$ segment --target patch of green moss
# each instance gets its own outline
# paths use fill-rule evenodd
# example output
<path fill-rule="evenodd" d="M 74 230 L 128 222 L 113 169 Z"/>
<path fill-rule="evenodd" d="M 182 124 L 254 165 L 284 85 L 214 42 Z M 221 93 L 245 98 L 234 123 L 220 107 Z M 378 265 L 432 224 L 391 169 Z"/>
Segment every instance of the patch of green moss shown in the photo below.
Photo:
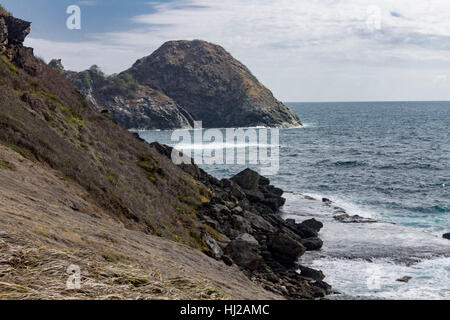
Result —
<path fill-rule="evenodd" d="M 78 142 L 77 145 L 80 149 L 87 150 L 88 150 L 88 145 L 84 142 Z"/>
<path fill-rule="evenodd" d="M 103 113 L 103 116 L 114 122 L 116 121 L 114 119 L 113 116 L 108 113 Z"/>
<path fill-rule="evenodd" d="M 0 145 L 1 144 L 9 148 L 23 156 L 23 157 L 28 159 L 32 161 L 35 161 L 35 158 L 32 153 L 16 145 L 7 143 L 0 141 Z"/>
<path fill-rule="evenodd" d="M 208 225 L 204 224 L 203 225 L 204 229 L 215 239 L 219 241 L 225 241 L 225 236 L 212 227 Z"/>
<path fill-rule="evenodd" d="M 115 177 L 112 175 L 107 175 L 106 177 L 109 182 L 114 185 L 117 185 L 117 181 L 116 177 Z"/>
<path fill-rule="evenodd" d="M 162 168 L 151 163 L 150 161 L 145 160 L 143 161 L 138 162 L 138 166 L 151 175 L 148 176 L 153 177 L 153 174 L 161 174 L 162 172 Z M 150 179 L 148 180 L 154 180 L 152 179 L 148 178 Z"/>
<path fill-rule="evenodd" d="M 52 101 L 55 105 L 59 107 L 62 111 L 66 111 L 70 109 L 69 108 L 61 103 L 54 95 L 43 90 L 41 90 L 41 94 Z"/>
<path fill-rule="evenodd" d="M 76 117 L 72 116 L 70 120 L 70 122 L 75 124 L 79 126 L 80 127 L 82 127 L 84 125 L 84 121 Z"/>
<path fill-rule="evenodd" d="M 20 73 L 19 72 L 17 68 L 17 67 L 14 66 L 6 57 L 2 55 L 1 58 L 2 61 L 7 65 L 11 72 L 15 73 L 16 74 Z"/>
<path fill-rule="evenodd" d="M 16 169 L 15 165 L 5 160 L 0 159 L 0 168 L 6 168 L 11 170 L 15 170 Z"/>

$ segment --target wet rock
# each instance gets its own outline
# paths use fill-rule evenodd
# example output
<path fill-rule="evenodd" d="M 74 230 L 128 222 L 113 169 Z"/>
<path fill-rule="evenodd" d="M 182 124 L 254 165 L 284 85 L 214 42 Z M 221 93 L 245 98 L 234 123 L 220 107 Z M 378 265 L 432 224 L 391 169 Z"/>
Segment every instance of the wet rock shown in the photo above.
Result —
<path fill-rule="evenodd" d="M 403 277 L 396 280 L 396 281 L 406 283 L 408 282 L 413 278 L 409 276 L 405 276 Z"/>
<path fill-rule="evenodd" d="M 323 241 L 319 238 L 317 237 L 313 237 L 315 238 L 302 239 L 301 241 L 302 245 L 306 248 L 307 251 L 316 251 L 321 249 L 323 245 Z"/>
<path fill-rule="evenodd" d="M 348 214 L 340 214 L 342 215 L 338 215 L 334 216 L 334 219 L 340 222 L 345 223 L 377 223 L 378 221 L 369 218 L 365 218 L 358 215 L 354 215 L 352 216 Z"/>
<path fill-rule="evenodd" d="M 286 222 L 287 226 L 296 234 L 302 238 L 306 239 L 307 238 L 314 238 L 318 236 L 318 233 L 308 226 L 302 223 L 299 224 L 294 221 L 296 220 L 291 219 L 287 219 Z"/>
<path fill-rule="evenodd" d="M 331 204 L 332 202 L 330 199 L 326 198 L 322 198 L 322 202 L 326 204 Z"/>
<path fill-rule="evenodd" d="M 299 268 L 302 276 L 310 278 L 316 280 L 323 280 L 325 277 L 322 271 L 316 270 L 308 267 L 302 266 L 300 264 Z"/>
<path fill-rule="evenodd" d="M 306 220 L 301 223 L 302 225 L 306 226 L 314 231 L 318 233 L 323 227 L 323 223 L 319 221 L 315 220 L 317 219 L 311 218 L 313 219 Z"/>
<path fill-rule="evenodd" d="M 446 233 L 445 235 L 444 233 L 442 237 L 446 239 L 450 240 L 450 233 Z"/>

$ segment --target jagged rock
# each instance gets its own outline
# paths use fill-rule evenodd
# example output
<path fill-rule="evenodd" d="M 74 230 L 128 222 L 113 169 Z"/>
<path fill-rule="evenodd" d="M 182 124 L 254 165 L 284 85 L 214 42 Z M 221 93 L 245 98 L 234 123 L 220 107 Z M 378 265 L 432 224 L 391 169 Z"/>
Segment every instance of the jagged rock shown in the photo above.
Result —
<path fill-rule="evenodd" d="M 319 221 L 315 220 L 317 219 L 311 218 L 313 219 L 306 220 L 301 223 L 301 224 L 306 226 L 318 233 L 322 228 L 323 227 L 323 223 Z"/>
<path fill-rule="evenodd" d="M 413 278 L 409 276 L 405 276 L 403 277 L 396 280 L 396 281 L 406 283 L 408 282 Z"/>
<path fill-rule="evenodd" d="M 221 47 L 204 41 L 196 40 L 192 41 L 170 41 L 165 43 L 151 55 L 138 60 L 126 73 L 130 74 L 142 84 L 164 92 L 187 110 L 197 120 L 203 120 L 203 127 L 239 127 L 258 126 L 281 127 L 293 127 L 301 125 L 300 121 L 297 116 L 279 101 L 274 98 L 273 94 L 252 75 L 248 68 L 235 59 Z"/>
<path fill-rule="evenodd" d="M 323 241 L 320 238 L 316 237 L 311 237 L 313 238 L 302 239 L 301 241 L 302 245 L 306 248 L 307 251 L 314 251 L 319 250 L 321 249 L 323 245 Z"/>
<path fill-rule="evenodd" d="M 325 277 L 322 271 L 320 271 L 304 266 L 300 265 L 299 268 L 301 272 L 301 275 L 305 277 L 311 278 L 315 280 L 323 280 Z"/>
<path fill-rule="evenodd" d="M 450 233 L 446 233 L 445 235 L 444 233 L 442 237 L 446 239 L 450 240 Z"/>
<path fill-rule="evenodd" d="M 263 193 L 258 190 L 244 190 L 245 195 L 248 200 L 253 203 L 261 203 L 263 202 L 265 197 L 264 197 Z"/>
<path fill-rule="evenodd" d="M 64 67 L 62 63 L 62 60 L 60 59 L 53 59 L 49 62 L 49 66 L 55 69 L 62 71 L 64 71 Z"/>
<path fill-rule="evenodd" d="M 232 181 L 236 183 L 241 187 L 246 190 L 257 190 L 259 185 L 261 176 L 255 171 L 250 169 L 246 169 L 243 171 L 231 178 Z"/>
<path fill-rule="evenodd" d="M 221 259 L 223 255 L 223 251 L 221 247 L 212 236 L 205 232 L 201 234 L 204 242 L 207 246 L 209 250 L 208 251 L 208 255 L 209 255 L 215 259 L 219 260 Z"/>
<path fill-rule="evenodd" d="M 238 239 L 234 240 L 229 244 L 225 250 L 225 254 L 229 256 L 237 265 L 244 267 L 251 271 L 257 270 L 263 263 L 263 259 L 260 254 L 259 247 L 257 241 L 252 239 Z"/>
<path fill-rule="evenodd" d="M 370 218 L 365 218 L 358 215 L 354 215 L 352 216 L 348 214 L 344 213 L 346 214 L 337 215 L 333 217 L 336 220 L 343 223 L 376 223 L 379 222 L 375 220 Z"/>
<path fill-rule="evenodd" d="M 100 71 L 98 67 L 94 66 L 88 70 L 81 72 L 63 71 L 63 73 L 82 93 L 91 103 L 97 111 L 108 110 L 111 115 L 117 123 L 128 129 L 165 129 L 192 128 L 193 124 L 193 118 L 187 111 L 170 98 L 161 92 L 140 84 L 128 74 L 122 74 L 110 76 L 106 76 Z M 51 66 L 63 70 L 61 61 L 55 59 L 51 61 Z"/>
<path fill-rule="evenodd" d="M 313 238 L 318 236 L 318 233 L 312 229 L 308 226 L 302 223 L 296 223 L 294 219 L 287 219 L 286 222 L 287 226 L 300 237 L 305 239 L 308 238 Z"/>
<path fill-rule="evenodd" d="M 269 245 L 269 249 L 272 254 L 281 264 L 286 265 L 291 265 L 295 264 L 299 257 L 305 253 L 306 249 L 302 244 L 296 241 L 290 237 L 284 234 L 277 234 L 271 237 Z"/>
<path fill-rule="evenodd" d="M 252 229 L 251 225 L 248 220 L 241 216 L 235 215 L 233 215 L 232 218 L 232 224 L 233 228 L 241 232 L 248 233 L 252 233 L 253 230 Z"/>

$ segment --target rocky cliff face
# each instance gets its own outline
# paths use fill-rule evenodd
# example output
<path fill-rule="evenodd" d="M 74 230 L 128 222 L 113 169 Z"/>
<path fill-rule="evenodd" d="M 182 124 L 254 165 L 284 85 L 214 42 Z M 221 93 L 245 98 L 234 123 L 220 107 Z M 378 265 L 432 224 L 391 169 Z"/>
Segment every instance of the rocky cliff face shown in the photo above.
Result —
<path fill-rule="evenodd" d="M 221 47 L 207 42 L 197 40 L 193 41 L 171 41 L 166 43 L 151 55 L 139 60 L 128 70 L 117 76 L 106 77 L 91 69 L 80 73 L 68 72 L 64 73 L 99 110 L 108 109 L 118 123 L 127 128 L 154 129 L 167 129 L 192 127 L 194 119 L 203 122 L 203 127 L 250 127 L 255 126 L 278 127 L 291 127 L 300 126 L 301 122 L 293 112 L 274 97 L 272 93 L 252 75 L 248 68 L 234 58 Z M 121 82 L 122 90 L 110 90 L 114 87 L 118 89 L 117 82 Z M 59 67 L 56 61 L 54 66 Z"/>
<path fill-rule="evenodd" d="M 123 292 L 123 297 L 144 298 L 154 295 L 138 290 L 158 286 L 170 289 L 165 295 L 174 298 L 171 287 L 184 283 L 177 292 L 190 292 L 186 297 L 203 298 L 203 289 L 210 298 L 225 297 L 204 285 L 192 285 L 185 279 L 173 278 L 179 275 L 187 277 L 196 273 L 194 281 L 216 283 L 230 293 L 227 297 L 233 298 L 234 289 L 238 290 L 234 297 L 289 298 L 320 298 L 331 291 L 321 272 L 300 266 L 297 260 L 306 250 L 318 250 L 322 244 L 318 236 L 321 224 L 316 221 L 309 221 L 299 224 L 281 219 L 277 211 L 284 203 L 281 190 L 270 185 L 269 180 L 248 169 L 229 180 L 218 181 L 194 165 L 175 166 L 170 158 L 171 148 L 157 144 L 150 145 L 111 121 L 110 116 L 95 111 L 79 91 L 63 76 L 58 64 L 51 67 L 32 55 L 32 49 L 23 47 L 22 42 L 27 23 L 17 19 L 0 31 L 0 38 L 9 40 L 0 47 L 2 53 L 0 64 L 0 166 L 0 216 L 0 265 L 8 268 L 6 281 L 12 283 L 5 291 L 0 283 L 0 298 L 5 293 L 27 298 L 59 297 L 67 293 L 61 277 L 67 277 L 65 264 L 75 260 L 88 270 L 90 278 L 102 284 L 84 288 L 78 297 L 101 298 L 98 288 L 106 285 L 111 293 Z M 155 278 L 163 280 L 157 268 L 176 280 L 157 283 Z M 119 78 L 107 82 L 102 88 L 122 89 L 116 87 Z M 17 292 L 14 288 L 23 288 L 42 277 L 43 281 L 32 283 L 33 290 Z M 127 95 L 140 94 L 141 87 L 126 88 Z M 21 30 L 16 38 L 11 38 L 12 30 Z M 128 288 L 124 292 L 113 284 Z M 200 256 L 201 251 L 213 258 Z M 242 271 L 251 281 L 242 278 Z"/>
<path fill-rule="evenodd" d="M 110 76 L 106 76 L 95 66 L 88 70 L 78 73 L 64 70 L 60 61 L 54 59 L 49 65 L 59 70 L 77 87 L 99 112 L 103 112 L 108 111 L 117 123 L 128 129 L 164 129 L 191 128 L 194 121 L 190 114 L 170 98 L 161 92 L 139 84 L 130 76 L 125 74 Z"/>
<path fill-rule="evenodd" d="M 272 93 L 252 75 L 248 68 L 234 58 L 220 46 L 198 40 L 193 41 L 171 41 L 166 43 L 151 55 L 137 61 L 126 73 L 130 74 L 141 84 L 160 90 L 172 98 L 192 114 L 195 120 L 203 120 L 203 127 L 242 127 L 251 126 L 290 127 L 302 125 L 297 116 L 279 101 L 275 99 Z"/>
<path fill-rule="evenodd" d="M 325 277 L 322 272 L 300 265 L 299 258 L 307 251 L 321 250 L 323 243 L 318 234 L 323 226 L 321 222 L 311 219 L 298 224 L 293 220 L 283 220 L 278 211 L 285 203 L 282 190 L 271 185 L 269 180 L 250 169 L 245 170 L 230 179 L 219 180 L 209 175 L 193 163 L 180 165 L 183 170 L 209 188 L 213 193 L 211 200 L 198 208 L 198 218 L 209 232 L 203 233 L 202 238 L 206 246 L 205 251 L 208 255 L 229 265 L 237 264 L 248 277 L 259 283 L 267 290 L 294 299 L 311 299 L 325 296 L 331 292 L 331 287 L 323 281 Z M 170 157 L 174 149 L 153 142 L 154 148 L 163 155 Z"/>

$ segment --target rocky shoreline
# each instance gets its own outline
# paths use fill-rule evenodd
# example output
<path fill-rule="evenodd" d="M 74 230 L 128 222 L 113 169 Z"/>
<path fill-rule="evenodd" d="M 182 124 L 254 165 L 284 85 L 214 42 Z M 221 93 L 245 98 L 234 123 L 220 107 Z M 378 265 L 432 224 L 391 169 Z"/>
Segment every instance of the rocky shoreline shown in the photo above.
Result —
<path fill-rule="evenodd" d="M 284 205 L 283 190 L 270 185 L 270 181 L 249 168 L 229 179 L 218 180 L 207 173 L 193 163 L 180 165 L 183 170 L 212 190 L 213 196 L 210 202 L 204 204 L 199 208 L 198 216 L 204 227 L 201 237 L 207 247 L 206 254 L 229 265 L 237 264 L 250 279 L 259 283 L 267 290 L 281 295 L 291 299 L 311 299 L 320 298 L 331 293 L 331 286 L 323 281 L 325 277 L 322 272 L 300 265 L 298 260 L 306 251 L 319 250 L 323 243 L 318 234 L 323 225 L 319 221 L 312 219 L 297 224 L 294 220 L 283 220 L 279 213 L 279 209 Z M 164 156 L 171 157 L 173 148 L 157 143 L 151 143 L 153 147 Z"/>

